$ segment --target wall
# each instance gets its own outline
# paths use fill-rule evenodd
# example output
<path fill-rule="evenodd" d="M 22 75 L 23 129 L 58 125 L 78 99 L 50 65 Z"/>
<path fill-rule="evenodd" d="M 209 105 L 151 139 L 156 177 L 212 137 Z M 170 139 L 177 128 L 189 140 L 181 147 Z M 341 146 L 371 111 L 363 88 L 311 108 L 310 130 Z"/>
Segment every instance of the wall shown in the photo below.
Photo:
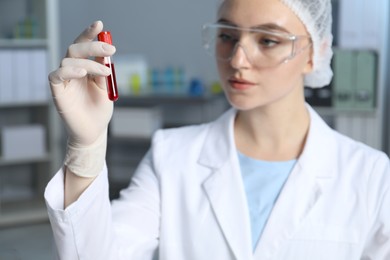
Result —
<path fill-rule="evenodd" d="M 94 21 L 99 19 L 103 21 L 106 29 L 112 32 L 118 54 L 139 53 L 144 54 L 149 65 L 161 68 L 171 65 L 184 67 L 188 77 L 197 76 L 203 77 L 207 81 L 217 80 L 217 75 L 214 60 L 203 51 L 201 44 L 201 28 L 202 24 L 215 21 L 215 14 L 218 0 L 141 0 L 123 1 L 115 0 L 111 1 L 95 0 L 78 1 L 74 0 L 68 0 L 60 2 L 60 24 L 61 52 L 65 53 L 67 48 L 82 30 Z"/>

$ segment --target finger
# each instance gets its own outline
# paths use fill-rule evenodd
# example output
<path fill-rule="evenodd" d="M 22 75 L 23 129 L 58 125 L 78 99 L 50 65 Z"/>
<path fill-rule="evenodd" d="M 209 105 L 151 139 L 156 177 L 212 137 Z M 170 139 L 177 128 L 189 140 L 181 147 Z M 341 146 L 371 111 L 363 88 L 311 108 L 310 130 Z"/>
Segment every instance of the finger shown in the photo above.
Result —
<path fill-rule="evenodd" d="M 95 41 L 93 42 L 85 42 L 73 44 L 69 46 L 66 57 L 77 58 L 99 57 L 105 57 L 112 56 L 116 51 L 116 50 L 115 46 L 102 42 Z"/>
<path fill-rule="evenodd" d="M 79 67 L 62 67 L 54 71 L 49 74 L 49 82 L 53 85 L 58 85 L 63 84 L 70 81 L 72 79 L 78 79 L 86 76 L 88 72 L 84 69 Z"/>
<path fill-rule="evenodd" d="M 87 28 L 75 39 L 74 43 L 85 42 L 89 41 L 93 41 L 96 37 L 102 30 L 103 29 L 103 25 L 102 21 L 96 21 L 93 23 Z"/>
<path fill-rule="evenodd" d="M 94 77 L 93 79 L 96 84 L 97 87 L 103 90 L 106 90 L 106 78 L 104 77 Z"/>
<path fill-rule="evenodd" d="M 85 69 L 87 72 L 89 74 L 97 76 L 106 76 L 110 75 L 111 71 L 110 70 L 107 66 L 103 65 L 102 64 L 92 60 L 86 59 L 68 58 L 64 58 L 61 63 L 61 67 L 76 67 Z"/>
<path fill-rule="evenodd" d="M 95 61 L 99 63 L 104 64 L 104 57 L 95 57 Z"/>

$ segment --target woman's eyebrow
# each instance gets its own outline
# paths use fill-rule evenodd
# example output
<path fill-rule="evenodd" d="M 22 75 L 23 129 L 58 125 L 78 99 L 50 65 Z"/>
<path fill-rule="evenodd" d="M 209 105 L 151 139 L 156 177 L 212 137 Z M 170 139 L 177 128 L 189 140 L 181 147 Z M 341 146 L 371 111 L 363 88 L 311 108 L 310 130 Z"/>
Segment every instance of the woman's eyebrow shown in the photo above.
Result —
<path fill-rule="evenodd" d="M 239 27 L 239 26 L 230 21 L 226 19 L 220 18 L 222 19 L 218 19 L 217 22 L 218 24 L 222 24 L 231 26 L 235 27 Z"/>
<path fill-rule="evenodd" d="M 260 29 L 264 30 L 277 31 L 286 33 L 290 34 L 292 33 L 285 28 L 274 23 L 266 23 L 268 24 L 263 24 L 251 27 L 251 29 Z"/>
<path fill-rule="evenodd" d="M 290 34 L 292 33 L 285 28 L 274 23 L 265 23 L 267 24 L 262 24 L 254 26 L 252 26 L 248 29 L 258 29 L 270 31 L 275 31 L 282 32 Z M 226 19 L 222 18 L 218 20 L 217 23 L 223 24 L 239 28 L 240 26 Z"/>

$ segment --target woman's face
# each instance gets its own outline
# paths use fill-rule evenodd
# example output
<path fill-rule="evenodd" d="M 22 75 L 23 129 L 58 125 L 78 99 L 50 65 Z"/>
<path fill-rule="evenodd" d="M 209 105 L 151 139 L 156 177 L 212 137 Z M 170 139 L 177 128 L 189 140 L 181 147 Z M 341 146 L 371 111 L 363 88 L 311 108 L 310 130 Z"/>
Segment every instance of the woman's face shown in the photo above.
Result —
<path fill-rule="evenodd" d="M 293 103 L 303 101 L 303 78 L 304 74 L 310 72 L 312 67 L 311 62 L 311 48 L 304 48 L 303 51 L 287 62 L 281 63 L 273 67 L 263 66 L 256 66 L 253 61 L 251 56 L 251 51 L 247 51 L 247 47 L 242 47 L 238 46 L 232 57 L 229 61 L 223 61 L 217 60 L 217 64 L 222 86 L 228 99 L 232 106 L 240 110 L 249 110 L 254 108 L 267 106 L 281 102 Z M 250 28 L 256 27 L 263 28 L 277 32 L 286 33 L 297 35 L 308 35 L 305 27 L 296 15 L 286 6 L 278 0 L 225 0 L 222 4 L 218 14 L 219 22 L 239 27 Z M 298 41 L 298 46 L 308 46 L 310 40 L 306 38 Z M 242 42 L 246 41 L 241 37 Z"/>

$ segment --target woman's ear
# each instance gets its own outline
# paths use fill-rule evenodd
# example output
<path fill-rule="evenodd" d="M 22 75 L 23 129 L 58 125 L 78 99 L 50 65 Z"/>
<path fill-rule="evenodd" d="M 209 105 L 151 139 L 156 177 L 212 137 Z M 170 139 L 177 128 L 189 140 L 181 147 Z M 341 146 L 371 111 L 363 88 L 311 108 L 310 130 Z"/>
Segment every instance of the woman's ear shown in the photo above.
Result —
<path fill-rule="evenodd" d="M 303 71 L 304 74 L 308 74 L 312 72 L 313 70 L 313 48 L 311 47 L 309 52 L 307 56 L 307 61 Z"/>

